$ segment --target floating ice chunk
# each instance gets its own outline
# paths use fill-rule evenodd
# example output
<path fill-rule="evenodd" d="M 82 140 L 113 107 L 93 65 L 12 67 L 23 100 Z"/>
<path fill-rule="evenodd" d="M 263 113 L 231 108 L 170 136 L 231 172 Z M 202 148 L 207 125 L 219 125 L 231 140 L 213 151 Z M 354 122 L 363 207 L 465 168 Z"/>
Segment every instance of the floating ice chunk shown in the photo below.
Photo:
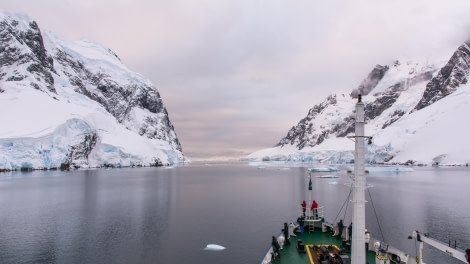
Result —
<path fill-rule="evenodd" d="M 330 181 L 328 184 L 334 185 L 340 183 L 337 181 Z"/>
<path fill-rule="evenodd" d="M 208 244 L 204 249 L 204 250 L 219 251 L 226 249 L 225 247 L 215 244 Z"/>
<path fill-rule="evenodd" d="M 337 175 L 332 175 L 331 174 L 327 175 L 315 176 L 317 178 L 339 178 L 339 176 Z"/>
<path fill-rule="evenodd" d="M 365 170 L 369 172 L 397 172 L 395 173 L 404 172 L 413 172 L 414 170 L 415 169 L 404 167 L 365 167 Z M 348 171 L 354 172 L 354 168 L 349 168 Z"/>
<path fill-rule="evenodd" d="M 318 167 L 314 168 L 310 168 L 310 171 L 313 172 L 332 172 L 339 171 L 339 169 L 334 167 Z"/>

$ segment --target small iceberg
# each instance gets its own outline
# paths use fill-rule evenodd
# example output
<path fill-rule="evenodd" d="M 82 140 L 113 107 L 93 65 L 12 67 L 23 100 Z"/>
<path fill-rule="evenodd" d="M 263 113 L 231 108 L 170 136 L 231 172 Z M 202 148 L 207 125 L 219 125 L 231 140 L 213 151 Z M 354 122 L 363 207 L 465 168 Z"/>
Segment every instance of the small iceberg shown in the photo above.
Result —
<path fill-rule="evenodd" d="M 339 176 L 337 175 L 323 175 L 319 176 L 314 176 L 317 178 L 339 178 Z"/>
<path fill-rule="evenodd" d="M 404 167 L 392 167 L 380 166 L 378 167 L 365 167 L 366 172 L 393 172 L 397 173 L 404 172 L 413 172 L 414 170 L 415 169 Z M 354 172 L 354 168 L 349 168 L 348 171 L 350 172 Z"/>
<path fill-rule="evenodd" d="M 339 183 L 338 181 L 331 181 L 327 184 L 335 185 Z"/>
<path fill-rule="evenodd" d="M 309 170 L 312 172 L 334 172 L 339 171 L 339 169 L 334 167 L 318 167 L 314 168 L 310 168 Z"/>
<path fill-rule="evenodd" d="M 215 244 L 208 244 L 204 249 L 204 250 L 219 251 L 226 249 L 225 247 Z"/>

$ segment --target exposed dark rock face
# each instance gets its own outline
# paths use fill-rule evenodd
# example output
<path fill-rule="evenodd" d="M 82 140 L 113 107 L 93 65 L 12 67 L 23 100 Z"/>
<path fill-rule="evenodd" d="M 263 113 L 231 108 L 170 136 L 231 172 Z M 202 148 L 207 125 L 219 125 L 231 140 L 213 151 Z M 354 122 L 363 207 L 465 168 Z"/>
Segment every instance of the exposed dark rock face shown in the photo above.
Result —
<path fill-rule="evenodd" d="M 354 132 L 354 128 L 355 120 L 353 117 L 349 116 L 343 119 L 343 122 L 336 124 L 332 130 L 332 134 L 333 133 L 338 137 L 344 137 L 350 133 Z"/>
<path fill-rule="evenodd" d="M 430 105 L 455 91 L 459 86 L 467 83 L 470 70 L 470 41 L 468 41 L 460 46 L 447 63 L 439 72 L 435 78 L 434 78 L 427 84 L 426 89 L 421 99 L 416 106 L 413 111 L 416 111 Z"/>
<path fill-rule="evenodd" d="M 57 50 L 54 56 L 58 63 L 67 68 L 72 70 L 63 73 L 70 79 L 70 83 L 76 87 L 75 91 L 85 95 L 91 99 L 98 102 L 106 108 L 119 122 L 124 124 L 131 118 L 129 115 L 132 109 L 136 107 L 147 109 L 150 113 L 159 114 L 158 118 L 154 116 L 147 116 L 138 127 L 127 127 L 141 135 L 151 139 L 160 139 L 170 142 L 177 150 L 182 151 L 181 145 L 178 139 L 174 133 L 174 128 L 169 119 L 167 111 L 163 104 L 159 93 L 154 86 L 130 84 L 121 84 L 112 79 L 109 75 L 104 72 L 93 72 L 77 59 L 61 50 Z"/>
<path fill-rule="evenodd" d="M 336 95 L 330 95 L 325 101 L 309 110 L 307 117 L 303 118 L 296 126 L 291 128 L 286 137 L 285 137 L 275 146 L 283 146 L 287 144 L 295 145 L 300 149 L 301 149 L 307 146 L 314 146 L 321 143 L 328 137 L 329 131 L 325 130 L 321 131 L 317 128 L 315 128 L 311 122 L 319 114 L 326 108 L 337 103 Z"/>
<path fill-rule="evenodd" d="M 69 148 L 66 160 L 61 164 L 60 169 L 65 170 L 75 168 L 80 168 L 80 165 L 87 164 L 87 160 L 89 155 L 97 143 L 98 137 L 97 133 L 91 133 L 89 134 L 83 135 L 83 140 L 77 144 L 72 146 Z"/>
<path fill-rule="evenodd" d="M 401 110 L 396 110 L 393 114 L 391 118 L 383 124 L 382 129 L 384 129 L 393 123 L 398 120 L 403 116 L 405 115 L 405 112 Z"/>
<path fill-rule="evenodd" d="M 366 105 L 365 110 L 366 116 L 366 120 L 371 120 L 379 116 L 387 109 L 392 106 L 400 95 L 400 92 L 405 88 L 403 82 L 399 82 L 392 86 L 387 89 L 384 93 L 376 95 L 376 100 L 372 103 Z"/>
<path fill-rule="evenodd" d="M 365 120 L 372 120 L 379 116 L 386 110 L 392 106 L 396 101 L 400 95 L 400 92 L 405 88 L 403 82 L 400 82 L 390 87 L 383 93 L 374 95 L 375 99 L 374 103 L 370 103 L 365 106 Z M 355 128 L 355 120 L 352 116 L 348 116 L 342 122 L 337 124 L 331 131 L 338 137 L 344 137 L 351 133 L 353 133 Z"/>
<path fill-rule="evenodd" d="M 387 66 L 376 65 L 376 66 L 369 74 L 366 79 L 364 79 L 357 89 L 353 90 L 350 95 L 353 98 L 357 98 L 358 93 L 359 94 L 364 95 L 368 95 L 370 91 L 374 89 L 376 86 L 382 79 L 387 71 L 388 71 L 389 67 Z"/>
<path fill-rule="evenodd" d="M 54 81 L 52 74 L 54 71 L 52 57 L 48 56 L 43 41 L 40 29 L 34 21 L 30 22 L 26 31 L 21 30 L 20 22 L 11 18 L 0 21 L 0 80 L 4 79 L 7 81 L 21 81 L 26 79 L 30 81 L 29 85 L 38 90 L 43 90 L 43 86 L 49 92 L 56 93 L 54 86 Z M 19 71 L 7 71 L 3 70 L 12 67 L 25 67 L 31 75 L 27 76 L 20 74 Z"/>

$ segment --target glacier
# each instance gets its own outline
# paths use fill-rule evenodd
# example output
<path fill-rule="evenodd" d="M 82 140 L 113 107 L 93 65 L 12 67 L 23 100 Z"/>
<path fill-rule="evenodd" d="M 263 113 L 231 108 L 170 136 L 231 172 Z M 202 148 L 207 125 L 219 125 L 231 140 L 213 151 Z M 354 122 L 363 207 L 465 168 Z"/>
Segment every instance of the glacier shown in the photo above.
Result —
<path fill-rule="evenodd" d="M 84 40 L 72 42 L 61 39 L 50 32 L 42 33 L 37 23 L 26 15 L 0 10 L 0 113 L 0 121 L 2 125 L 0 129 L 0 170 L 59 169 L 102 167 L 153 166 L 173 165 L 186 161 L 181 146 L 158 91 L 148 79 L 128 69 L 114 52 L 92 41 Z"/>

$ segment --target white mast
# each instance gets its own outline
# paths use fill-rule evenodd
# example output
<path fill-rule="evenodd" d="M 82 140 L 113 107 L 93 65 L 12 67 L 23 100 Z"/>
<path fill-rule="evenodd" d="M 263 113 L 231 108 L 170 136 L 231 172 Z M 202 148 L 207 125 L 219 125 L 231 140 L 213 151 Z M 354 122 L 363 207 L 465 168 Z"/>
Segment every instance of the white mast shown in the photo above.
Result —
<path fill-rule="evenodd" d="M 361 95 L 358 95 L 358 101 L 356 105 L 355 137 L 355 151 L 353 189 L 353 216 L 352 221 L 353 225 L 352 234 L 352 264 L 362 264 L 366 263 L 365 238 L 365 169 L 365 142 L 367 137 L 363 136 L 365 132 L 364 125 L 365 120 L 364 115 L 364 106 Z"/>

